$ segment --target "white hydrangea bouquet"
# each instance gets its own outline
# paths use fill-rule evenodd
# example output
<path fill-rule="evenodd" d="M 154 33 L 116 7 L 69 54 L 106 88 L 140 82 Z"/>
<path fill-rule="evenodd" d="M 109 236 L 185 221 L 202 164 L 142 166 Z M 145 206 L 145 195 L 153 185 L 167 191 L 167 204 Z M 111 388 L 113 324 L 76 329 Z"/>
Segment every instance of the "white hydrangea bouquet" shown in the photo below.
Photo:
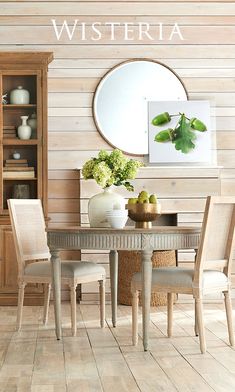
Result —
<path fill-rule="evenodd" d="M 132 159 L 126 158 L 122 152 L 122 151 L 115 149 L 110 153 L 105 150 L 101 150 L 98 154 L 98 157 L 89 159 L 82 167 L 82 174 L 85 179 L 94 179 L 102 188 L 106 188 L 112 186 L 112 185 L 119 186 L 123 185 L 127 190 L 132 191 L 134 190 L 134 187 L 126 180 L 135 179 L 139 167 L 143 166 L 142 162 Z"/>

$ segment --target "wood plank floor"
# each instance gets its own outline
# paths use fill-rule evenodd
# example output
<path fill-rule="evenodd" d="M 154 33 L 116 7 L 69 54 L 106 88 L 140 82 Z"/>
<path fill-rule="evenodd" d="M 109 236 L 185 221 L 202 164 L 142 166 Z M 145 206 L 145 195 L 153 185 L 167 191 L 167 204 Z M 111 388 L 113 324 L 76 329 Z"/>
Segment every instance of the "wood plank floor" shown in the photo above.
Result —
<path fill-rule="evenodd" d="M 227 345 L 228 341 L 225 314 L 222 304 L 205 304 L 206 335 L 208 346 L 208 352 L 204 355 L 200 355 L 198 340 L 193 333 L 193 326 L 194 318 L 192 304 L 178 304 L 174 306 L 174 337 L 169 340 L 166 336 L 166 307 L 152 309 L 151 316 L 150 346 L 152 350 L 143 353 L 141 337 L 138 347 L 131 347 L 131 307 L 119 306 L 118 313 L 118 328 L 111 328 L 110 305 L 106 306 L 107 320 L 106 327 L 102 330 L 99 326 L 99 310 L 98 305 L 81 305 L 77 307 L 78 319 L 78 326 L 77 337 L 71 337 L 70 330 L 70 311 L 69 304 L 65 303 L 63 307 L 63 339 L 59 341 L 55 340 L 53 314 L 53 308 L 51 304 L 48 324 L 45 328 L 42 324 L 42 309 L 38 307 L 24 307 L 23 325 L 22 331 L 18 333 L 14 331 L 16 307 L 0 307 L 0 392 L 116 392 L 170 392 L 174 391 L 187 392 L 199 391 L 204 392 L 214 391 L 229 392 L 235 391 L 235 351 Z"/>

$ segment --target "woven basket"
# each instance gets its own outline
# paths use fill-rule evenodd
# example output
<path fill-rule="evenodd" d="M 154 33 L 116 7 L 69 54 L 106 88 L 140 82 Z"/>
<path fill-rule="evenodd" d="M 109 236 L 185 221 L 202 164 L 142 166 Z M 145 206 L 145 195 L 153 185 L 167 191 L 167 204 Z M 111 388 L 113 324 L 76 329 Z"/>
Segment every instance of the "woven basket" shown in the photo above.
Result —
<path fill-rule="evenodd" d="M 139 272 L 141 268 L 141 255 L 139 251 L 118 251 L 119 256 L 118 289 L 118 303 L 126 305 L 131 305 L 131 281 L 132 277 L 135 272 Z M 152 257 L 152 263 L 154 268 L 158 267 L 167 266 L 176 266 L 176 258 L 175 251 L 169 250 L 171 251 L 154 251 Z M 163 293 L 151 293 L 151 306 L 162 305 L 166 305 L 167 301 L 167 294 Z M 140 303 L 141 305 L 141 298 Z"/>

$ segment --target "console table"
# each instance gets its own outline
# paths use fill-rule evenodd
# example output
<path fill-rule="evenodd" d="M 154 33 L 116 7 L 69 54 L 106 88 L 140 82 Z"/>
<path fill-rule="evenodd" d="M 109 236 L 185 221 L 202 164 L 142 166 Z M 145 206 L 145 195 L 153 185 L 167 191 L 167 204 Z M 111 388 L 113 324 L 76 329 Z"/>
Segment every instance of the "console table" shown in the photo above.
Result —
<path fill-rule="evenodd" d="M 143 325 L 143 342 L 144 350 L 148 350 L 148 344 L 150 313 L 151 284 L 152 274 L 152 268 L 151 257 L 153 250 L 168 250 L 191 249 L 197 249 L 199 244 L 200 232 L 200 228 L 167 226 L 157 226 L 151 229 L 136 229 L 132 227 L 127 227 L 119 230 L 108 228 L 90 228 L 86 227 L 52 228 L 48 228 L 48 244 L 51 253 L 51 257 L 54 293 L 54 302 L 56 333 L 57 339 L 61 339 L 61 271 L 60 258 L 59 254 L 61 249 L 85 249 L 110 250 L 109 260 L 110 264 L 111 295 L 112 309 L 112 318 L 113 326 L 116 326 L 117 312 L 117 291 L 118 261 L 117 250 L 137 250 L 141 251 L 143 281 L 142 279 L 142 301 L 143 305 L 142 309 Z"/>

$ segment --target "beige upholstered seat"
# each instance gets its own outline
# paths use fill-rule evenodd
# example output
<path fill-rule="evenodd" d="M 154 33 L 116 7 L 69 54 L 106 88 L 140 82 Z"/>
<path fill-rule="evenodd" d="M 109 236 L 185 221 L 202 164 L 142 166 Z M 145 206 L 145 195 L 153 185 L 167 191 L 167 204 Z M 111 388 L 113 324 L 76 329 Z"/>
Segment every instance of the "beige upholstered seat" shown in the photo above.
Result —
<path fill-rule="evenodd" d="M 181 288 L 182 286 L 190 288 L 192 287 L 194 275 L 194 270 L 187 268 L 171 267 L 161 268 L 153 269 L 152 276 L 152 286 L 156 286 L 165 289 L 168 285 L 172 287 L 172 286 Z M 204 270 L 202 277 L 202 291 L 205 289 L 220 287 L 222 285 L 228 284 L 228 278 L 223 272 L 214 270 Z M 136 288 L 137 286 L 140 291 L 142 282 L 141 277 L 141 273 L 139 272 L 133 276 L 133 282 Z"/>
<path fill-rule="evenodd" d="M 235 197 L 208 197 L 205 210 L 200 243 L 196 258 L 194 269 L 190 269 L 179 267 L 170 267 L 154 269 L 152 276 L 152 291 L 166 292 L 168 300 L 167 308 L 168 318 L 168 326 L 167 330 L 169 338 L 172 333 L 172 318 L 174 293 L 192 294 L 195 300 L 195 333 L 199 332 L 200 346 L 202 354 L 206 351 L 206 345 L 204 333 L 204 328 L 202 308 L 202 298 L 204 294 L 219 292 L 223 292 L 224 296 L 228 327 L 230 344 L 234 347 L 234 335 L 232 321 L 232 308 L 230 294 L 230 290 L 231 284 L 230 280 L 232 259 L 235 239 Z M 138 306 L 138 295 L 142 288 L 141 273 L 137 273 L 133 275 L 131 287 L 132 293 L 132 321 L 133 345 L 137 344 L 138 336 L 138 324 L 137 320 Z"/>
<path fill-rule="evenodd" d="M 40 200 L 29 200 L 9 199 L 8 204 L 17 256 L 18 266 L 18 283 L 19 287 L 17 321 L 17 327 L 19 330 L 21 326 L 24 295 L 24 290 L 27 283 L 43 283 L 45 287 L 44 314 L 44 323 L 47 323 L 50 296 L 51 282 L 51 274 L 50 255 L 47 242 L 43 212 Z M 63 284 L 68 284 L 70 288 L 71 302 L 72 335 L 76 336 L 76 288 L 78 284 L 88 282 L 99 281 L 100 295 L 100 318 L 101 326 L 104 327 L 105 307 L 105 269 L 101 266 L 92 262 L 70 261 L 61 261 L 61 280 Z"/>
<path fill-rule="evenodd" d="M 77 278 L 90 275 L 97 274 L 104 274 L 104 268 L 92 262 L 65 261 L 61 263 L 61 276 L 69 278 Z M 25 275 L 30 276 L 36 275 L 39 276 L 51 276 L 51 265 L 49 261 L 41 261 L 29 264 L 25 268 Z"/>

